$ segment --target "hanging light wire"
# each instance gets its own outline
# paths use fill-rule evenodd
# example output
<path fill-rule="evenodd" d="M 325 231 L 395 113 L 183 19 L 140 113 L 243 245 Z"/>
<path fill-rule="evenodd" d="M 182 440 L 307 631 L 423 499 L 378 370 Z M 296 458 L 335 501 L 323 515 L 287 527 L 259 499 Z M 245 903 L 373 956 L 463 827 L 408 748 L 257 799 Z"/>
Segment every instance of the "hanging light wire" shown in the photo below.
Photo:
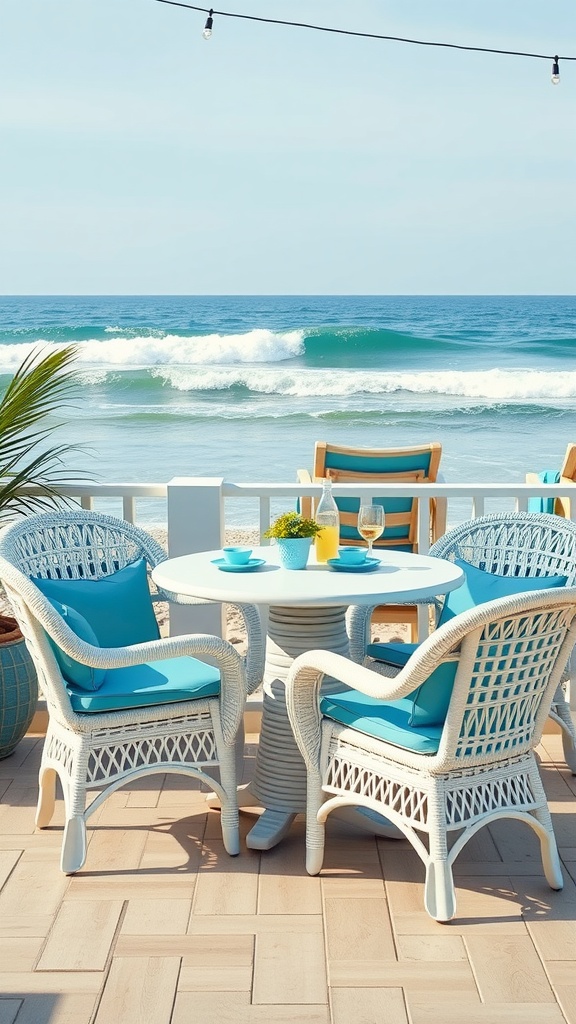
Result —
<path fill-rule="evenodd" d="M 291 21 L 205 8 L 173 0 L 154 0 L 157 2 L 206 13 L 211 17 L 215 15 L 224 17 L 263 23 L 294 27 L 335 34 L 405 43 L 414 45 L 435 47 L 477 52 L 551 60 L 557 65 L 560 60 L 567 61 L 576 60 L 576 56 L 561 56 L 546 54 L 443 42 L 417 39 L 329 27 L 308 23 Z"/>

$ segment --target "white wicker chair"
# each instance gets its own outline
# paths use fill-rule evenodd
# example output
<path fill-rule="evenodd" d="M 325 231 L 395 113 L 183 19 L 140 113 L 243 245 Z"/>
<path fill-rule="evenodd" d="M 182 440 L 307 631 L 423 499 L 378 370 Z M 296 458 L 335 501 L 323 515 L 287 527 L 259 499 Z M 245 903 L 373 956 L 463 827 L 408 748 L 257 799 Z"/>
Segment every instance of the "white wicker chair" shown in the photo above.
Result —
<path fill-rule="evenodd" d="M 61 862 L 64 873 L 80 870 L 86 858 L 86 820 L 116 788 L 153 772 L 177 772 L 199 778 L 220 795 L 223 839 L 226 850 L 233 855 L 239 852 L 238 815 L 236 790 L 235 739 L 242 720 L 247 691 L 261 680 L 263 668 L 263 644 L 258 611 L 252 606 L 240 606 L 249 636 L 248 666 L 230 644 L 218 637 L 198 634 L 159 639 L 126 647 L 102 648 L 81 641 L 29 577 L 52 579 L 101 579 L 143 557 L 148 571 L 168 556 L 149 534 L 125 521 L 90 511 L 77 510 L 31 516 L 7 528 L 0 537 L 0 575 L 34 661 L 50 714 L 39 777 L 40 789 L 36 822 L 39 828 L 48 826 L 54 812 L 56 775 L 62 783 L 66 817 Z M 47 634 L 70 658 L 97 669 L 123 668 L 159 660 L 190 656 L 217 665 L 221 680 L 219 696 L 102 713 L 75 713 Z M 219 765 L 221 782 L 216 782 L 205 771 Z M 87 789 L 102 790 L 86 808 Z M 161 591 L 153 595 L 155 602 L 168 599 Z"/>
<path fill-rule="evenodd" d="M 446 533 L 430 548 L 429 555 L 450 560 L 461 559 L 488 572 L 504 576 L 543 576 L 562 575 L 567 577 L 567 586 L 576 586 L 576 523 L 545 513 L 518 512 L 514 513 L 494 513 L 460 524 Z M 576 775 L 576 733 L 566 693 L 569 677 L 566 671 L 552 702 L 550 716 L 561 728 L 565 761 L 572 772 Z M 352 659 L 361 664 L 372 664 L 371 659 L 366 659 L 366 650 L 369 640 L 372 607 L 354 607 L 349 614 L 350 651 Z M 442 606 L 440 600 L 436 604 L 437 618 Z M 393 671 L 384 674 L 394 675 Z"/>
<path fill-rule="evenodd" d="M 287 682 L 287 707 L 294 734 L 307 767 L 307 871 L 316 875 L 323 863 L 324 823 L 331 810 L 348 805 L 359 806 L 384 815 L 405 834 L 426 866 L 425 903 L 428 913 L 440 922 L 452 919 L 456 909 L 451 865 L 466 843 L 482 825 L 507 816 L 528 823 L 539 836 L 545 875 L 552 889 L 562 889 L 563 879 L 550 816 L 533 749 L 537 745 L 566 660 L 576 638 L 576 589 L 557 588 L 489 602 L 458 616 L 434 632 L 417 650 L 393 681 L 331 652 L 313 651 L 296 658 Z M 320 684 L 325 674 L 371 697 L 393 702 L 412 693 L 444 659 L 458 653 L 458 666 L 450 703 L 436 753 L 417 753 L 327 718 L 320 709 Z M 460 832 L 449 850 L 448 836 Z"/>

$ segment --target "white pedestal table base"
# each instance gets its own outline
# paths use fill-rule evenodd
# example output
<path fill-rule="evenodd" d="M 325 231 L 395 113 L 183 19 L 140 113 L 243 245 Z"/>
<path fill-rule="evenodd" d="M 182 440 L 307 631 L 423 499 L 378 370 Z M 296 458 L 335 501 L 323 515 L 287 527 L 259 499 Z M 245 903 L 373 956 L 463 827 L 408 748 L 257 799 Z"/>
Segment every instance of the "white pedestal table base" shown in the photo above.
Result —
<path fill-rule="evenodd" d="M 253 806 L 255 801 L 266 809 L 247 837 L 247 847 L 266 851 L 276 845 L 287 833 L 297 813 L 306 812 L 306 769 L 291 730 L 285 704 L 285 681 L 293 661 L 298 655 L 314 649 L 329 650 L 348 657 L 348 641 L 345 621 L 346 607 L 320 607 L 300 608 L 273 606 L 269 612 L 261 731 L 254 778 L 249 787 L 249 799 L 244 804 L 239 793 L 240 806 Z M 400 838 L 401 834 L 384 818 L 356 812 L 354 808 L 346 808 L 344 816 L 360 828 L 388 838 Z M 326 676 L 322 686 L 322 694 L 338 692 L 347 689 L 341 683 Z"/>

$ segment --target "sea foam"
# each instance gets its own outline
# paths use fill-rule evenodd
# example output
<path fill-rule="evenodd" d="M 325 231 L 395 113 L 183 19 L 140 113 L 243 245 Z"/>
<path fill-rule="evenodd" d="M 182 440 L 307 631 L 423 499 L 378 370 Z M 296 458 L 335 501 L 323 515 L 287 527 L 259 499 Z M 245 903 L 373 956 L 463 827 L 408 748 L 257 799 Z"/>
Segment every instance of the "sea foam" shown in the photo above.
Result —
<path fill-rule="evenodd" d="M 104 340 L 83 340 L 78 346 L 78 363 L 83 365 L 117 367 L 146 367 L 178 365 L 190 366 L 228 364 L 273 363 L 298 357 L 304 353 L 304 332 L 299 330 L 276 332 L 265 329 L 255 329 L 242 334 L 213 334 L 191 337 L 174 334 L 129 336 L 129 331 L 112 334 L 111 329 L 105 329 L 112 335 Z M 21 344 L 0 345 L 0 372 L 11 372 L 33 348 L 42 346 L 45 351 L 62 347 L 39 337 L 34 344 Z"/>
<path fill-rule="evenodd" d="M 364 395 L 392 396 L 400 393 L 425 396 L 448 396 L 465 399 L 480 399 L 491 402 L 552 401 L 572 401 L 576 396 L 576 372 L 521 370 L 446 371 L 426 372 L 347 371 L 330 368 L 322 370 L 276 368 L 194 367 L 155 367 L 151 373 L 175 390 L 201 392 L 236 389 L 258 394 L 305 398 L 343 398 Z"/>

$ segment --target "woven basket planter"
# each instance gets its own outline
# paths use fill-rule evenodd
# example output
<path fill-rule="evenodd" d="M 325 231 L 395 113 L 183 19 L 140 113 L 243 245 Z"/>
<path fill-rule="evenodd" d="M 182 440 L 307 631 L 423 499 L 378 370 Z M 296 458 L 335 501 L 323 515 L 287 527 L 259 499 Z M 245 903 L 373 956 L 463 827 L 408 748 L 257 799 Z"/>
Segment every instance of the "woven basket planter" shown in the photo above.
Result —
<path fill-rule="evenodd" d="M 33 663 L 15 619 L 11 617 L 0 615 L 0 760 L 10 755 L 29 728 L 37 706 L 38 696 L 37 678 Z"/>

